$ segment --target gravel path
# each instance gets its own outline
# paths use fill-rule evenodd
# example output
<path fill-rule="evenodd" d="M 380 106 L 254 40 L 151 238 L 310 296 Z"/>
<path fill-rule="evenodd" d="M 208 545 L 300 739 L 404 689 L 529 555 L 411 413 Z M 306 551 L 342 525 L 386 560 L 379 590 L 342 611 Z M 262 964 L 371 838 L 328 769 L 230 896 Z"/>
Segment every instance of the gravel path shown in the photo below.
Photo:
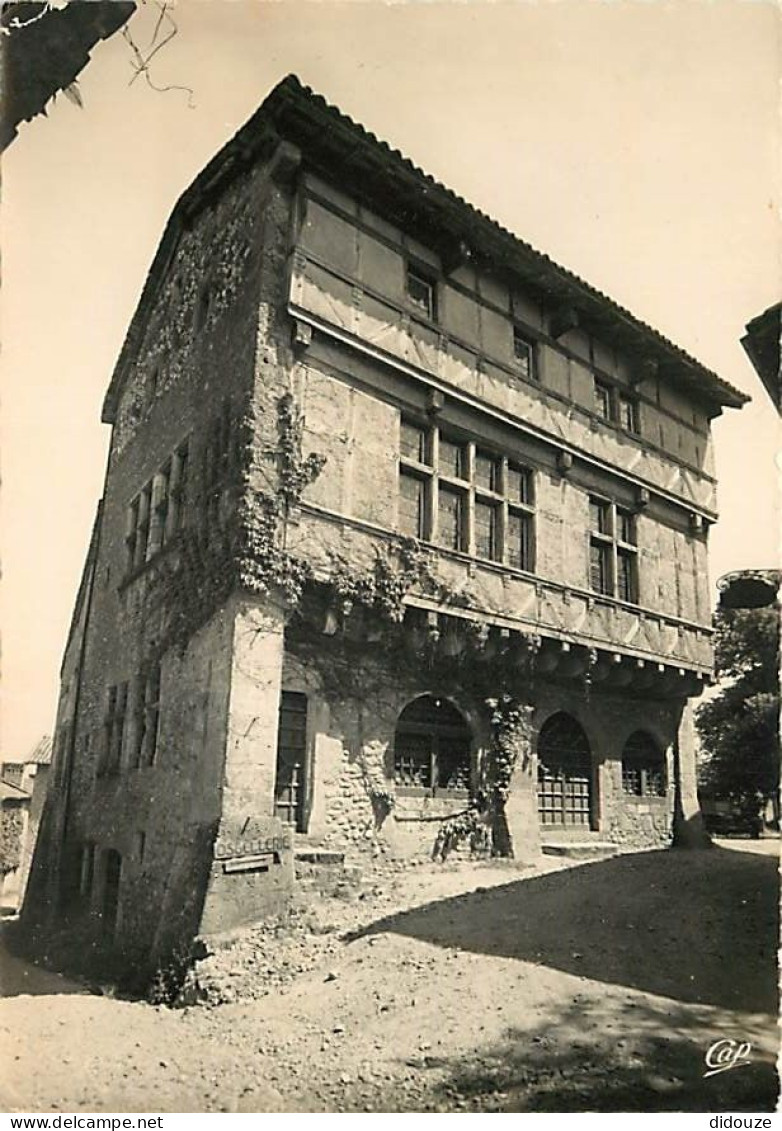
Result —
<path fill-rule="evenodd" d="M 388 877 L 355 900 L 330 900 L 285 933 L 247 932 L 208 967 L 207 978 L 226 1004 L 174 1010 L 78 992 L 73 984 L 13 963 L 4 970 L 0 1027 L 4 1111 L 384 1111 L 773 1110 L 775 1101 L 777 860 L 767 852 L 745 853 L 732 841 L 711 852 L 634 854 L 570 868 L 547 860 L 543 872 L 465 863 L 446 870 L 429 867 Z M 750 1064 L 704 1080 L 706 1050 L 720 1037 L 751 1042 Z"/>

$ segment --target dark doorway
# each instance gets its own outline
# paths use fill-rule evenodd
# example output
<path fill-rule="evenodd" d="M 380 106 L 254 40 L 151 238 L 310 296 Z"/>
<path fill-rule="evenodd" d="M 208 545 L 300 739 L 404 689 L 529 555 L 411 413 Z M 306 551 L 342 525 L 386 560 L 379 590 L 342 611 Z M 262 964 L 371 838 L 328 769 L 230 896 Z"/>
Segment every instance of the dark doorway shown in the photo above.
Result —
<path fill-rule="evenodd" d="M 104 936 L 109 939 L 113 938 L 116 931 L 118 916 L 122 861 L 121 855 L 115 850 L 109 849 L 104 852 L 104 876 L 102 918 Z"/>
<path fill-rule="evenodd" d="M 538 810 L 540 823 L 544 828 L 559 827 L 581 828 L 586 831 L 592 828 L 592 773 L 591 752 L 587 738 L 579 723 L 567 713 L 558 713 L 549 719 L 541 729 L 538 741 Z"/>
<path fill-rule="evenodd" d="M 275 784 L 275 815 L 299 832 L 306 831 L 305 824 L 304 807 L 306 788 L 306 755 L 307 699 L 306 694 L 282 691 L 280 705 Z"/>

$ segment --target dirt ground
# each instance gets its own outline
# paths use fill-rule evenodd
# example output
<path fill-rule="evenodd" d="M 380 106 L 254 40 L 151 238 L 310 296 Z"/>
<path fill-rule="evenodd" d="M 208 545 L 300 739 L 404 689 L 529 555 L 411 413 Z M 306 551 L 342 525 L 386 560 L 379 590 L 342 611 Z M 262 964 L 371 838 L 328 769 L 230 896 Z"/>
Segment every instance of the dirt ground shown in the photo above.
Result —
<path fill-rule="evenodd" d="M 433 865 L 400 872 L 369 888 L 320 905 L 282 931 L 245 933 L 204 968 L 203 977 L 218 1005 L 173 1010 L 96 994 L 6 955 L 0 970 L 1 1109 L 38 1112 L 321 1111 L 773 1111 L 776 1105 L 777 1001 L 777 843 L 725 841 L 711 851 L 634 853 L 576 866 L 549 858 L 535 871 L 485 864 Z M 749 1062 L 707 1078 L 706 1051 L 718 1039 L 751 1043 Z"/>

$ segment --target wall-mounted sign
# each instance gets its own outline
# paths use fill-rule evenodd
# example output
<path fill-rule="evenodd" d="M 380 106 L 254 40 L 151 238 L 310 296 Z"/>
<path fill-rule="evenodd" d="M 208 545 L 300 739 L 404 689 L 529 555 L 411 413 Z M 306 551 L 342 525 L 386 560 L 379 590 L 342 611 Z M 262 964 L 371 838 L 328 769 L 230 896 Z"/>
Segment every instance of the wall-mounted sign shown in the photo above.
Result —
<path fill-rule="evenodd" d="M 214 859 L 222 861 L 252 857 L 269 857 L 268 863 L 279 863 L 282 854 L 291 852 L 293 848 L 292 830 L 277 817 L 264 817 L 248 816 L 244 818 L 225 818 L 221 820 L 214 848 Z"/>

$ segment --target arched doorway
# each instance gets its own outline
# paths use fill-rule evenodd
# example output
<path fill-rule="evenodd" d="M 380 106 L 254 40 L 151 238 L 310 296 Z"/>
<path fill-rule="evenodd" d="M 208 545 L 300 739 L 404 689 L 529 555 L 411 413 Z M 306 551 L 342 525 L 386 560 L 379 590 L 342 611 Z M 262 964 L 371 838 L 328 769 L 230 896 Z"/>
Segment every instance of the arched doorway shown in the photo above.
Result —
<path fill-rule="evenodd" d="M 470 754 L 472 743 L 472 733 L 461 713 L 446 699 L 426 695 L 418 698 L 406 706 L 398 718 L 394 741 L 394 775 L 397 791 L 402 794 L 422 796 L 468 796 L 470 783 Z"/>
<path fill-rule="evenodd" d="M 587 737 L 579 723 L 571 716 L 563 712 L 549 718 L 541 729 L 538 740 L 538 809 L 540 824 L 544 827 L 572 827 L 587 830 L 592 827 L 593 781 L 591 751 Z"/>

